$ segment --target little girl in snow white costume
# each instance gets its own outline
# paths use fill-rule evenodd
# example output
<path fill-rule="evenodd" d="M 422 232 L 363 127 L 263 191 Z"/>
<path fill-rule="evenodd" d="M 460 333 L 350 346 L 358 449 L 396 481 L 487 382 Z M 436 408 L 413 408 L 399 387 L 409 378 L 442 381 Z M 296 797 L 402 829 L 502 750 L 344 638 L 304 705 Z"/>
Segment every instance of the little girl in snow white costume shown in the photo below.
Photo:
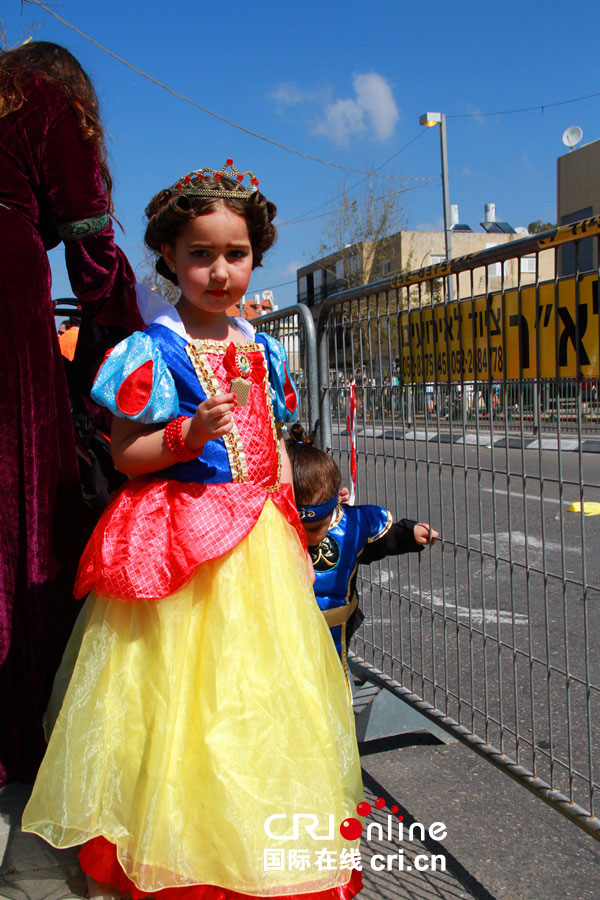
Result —
<path fill-rule="evenodd" d="M 50 708 L 60 708 L 22 825 L 58 848 L 83 844 L 79 861 L 89 875 L 137 898 L 152 895 L 163 900 L 221 900 L 254 897 L 348 900 L 362 888 L 354 844 L 343 838 L 343 824 L 363 798 L 351 705 L 343 670 L 312 591 L 304 536 L 294 502 L 289 464 L 276 424 L 292 420 L 297 400 L 282 345 L 225 313 L 243 297 L 252 270 L 275 240 L 275 206 L 265 199 L 252 172 L 238 173 L 230 159 L 220 171 L 201 168 L 155 196 L 148 207 L 146 242 L 159 256 L 156 269 L 182 287 L 181 301 L 112 350 L 97 374 L 92 397 L 113 412 L 112 452 L 117 467 L 132 477 L 105 511 L 83 555 L 76 584 L 78 596 L 91 592 L 71 638 L 64 665 L 74 668 L 63 700 L 55 697 Z M 294 816 L 311 816 L 315 827 L 295 833 Z"/>

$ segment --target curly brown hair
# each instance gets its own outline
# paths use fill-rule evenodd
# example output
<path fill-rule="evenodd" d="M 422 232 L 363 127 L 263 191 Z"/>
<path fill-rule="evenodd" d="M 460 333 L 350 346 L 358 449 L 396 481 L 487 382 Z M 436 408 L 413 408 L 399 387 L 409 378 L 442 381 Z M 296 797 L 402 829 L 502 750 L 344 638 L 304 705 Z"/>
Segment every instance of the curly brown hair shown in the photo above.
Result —
<path fill-rule="evenodd" d="M 264 253 L 275 243 L 277 231 L 272 222 L 277 212 L 277 207 L 257 190 L 248 197 L 239 183 L 226 175 L 218 182 L 211 176 L 205 176 L 205 185 L 240 192 L 241 196 L 223 198 L 188 195 L 169 188 L 162 190 L 154 196 L 146 208 L 145 213 L 148 220 L 145 236 L 145 244 L 158 255 L 154 266 L 159 274 L 176 285 L 177 277 L 170 269 L 163 258 L 161 248 L 164 243 L 174 248 L 179 235 L 188 222 L 199 216 L 208 214 L 219 205 L 223 204 L 244 218 L 247 226 L 253 255 L 252 269 L 261 266 Z"/>
<path fill-rule="evenodd" d="M 286 447 L 292 470 L 294 494 L 296 503 L 303 504 L 317 504 L 329 499 L 339 490 L 341 483 L 341 475 L 338 466 L 329 454 L 314 445 L 313 439 L 299 423 L 294 423 L 288 430 L 289 436 L 286 440 Z"/>
<path fill-rule="evenodd" d="M 92 143 L 97 149 L 102 182 L 108 201 L 108 213 L 113 214 L 112 180 L 108 166 L 103 128 L 101 123 L 98 100 L 92 82 L 75 57 L 63 46 L 49 42 L 35 41 L 0 53 L 0 117 L 16 112 L 26 104 L 32 76 L 40 77 L 59 86 L 77 118 L 82 138 Z"/>

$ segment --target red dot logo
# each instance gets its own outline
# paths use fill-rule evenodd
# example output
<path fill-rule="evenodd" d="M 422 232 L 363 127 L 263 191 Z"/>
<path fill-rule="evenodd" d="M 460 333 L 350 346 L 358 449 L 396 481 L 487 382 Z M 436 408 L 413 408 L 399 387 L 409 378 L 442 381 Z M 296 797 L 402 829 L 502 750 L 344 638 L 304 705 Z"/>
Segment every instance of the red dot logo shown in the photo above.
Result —
<path fill-rule="evenodd" d="M 399 809 L 400 808 L 396 805 L 394 805 L 390 807 L 390 809 L 391 813 L 396 814 L 394 813 L 398 813 Z"/>
<path fill-rule="evenodd" d="M 362 802 L 357 805 L 356 810 L 357 814 L 361 816 L 365 817 L 369 815 L 371 811 L 371 807 L 369 803 L 365 802 Z"/>
<path fill-rule="evenodd" d="M 385 807 L 385 800 L 382 798 L 378 798 L 375 800 L 375 804 L 374 804 L 376 808 L 381 809 Z"/>
<path fill-rule="evenodd" d="M 342 822 L 340 826 L 340 833 L 343 838 L 349 841 L 353 841 L 359 838 L 362 832 L 362 823 L 353 817 L 349 817 Z"/>

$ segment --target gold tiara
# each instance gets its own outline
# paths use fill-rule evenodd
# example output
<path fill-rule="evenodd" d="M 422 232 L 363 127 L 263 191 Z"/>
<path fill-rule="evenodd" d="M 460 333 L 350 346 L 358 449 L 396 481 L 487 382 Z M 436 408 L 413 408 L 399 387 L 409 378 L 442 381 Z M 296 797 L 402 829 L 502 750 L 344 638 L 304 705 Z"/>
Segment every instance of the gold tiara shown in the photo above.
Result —
<path fill-rule="evenodd" d="M 234 167 L 232 158 L 228 158 L 225 164 L 219 171 L 206 167 L 190 172 L 181 178 L 169 189 L 173 192 L 198 196 L 230 198 L 245 198 L 249 197 L 258 190 L 259 181 L 249 169 L 241 173 Z M 231 189 L 218 185 L 224 176 L 234 179 L 238 182 L 236 188 Z M 206 182 L 206 176 L 212 176 L 217 184 L 213 185 Z M 245 176 L 249 176 L 248 182 L 244 183 Z"/>

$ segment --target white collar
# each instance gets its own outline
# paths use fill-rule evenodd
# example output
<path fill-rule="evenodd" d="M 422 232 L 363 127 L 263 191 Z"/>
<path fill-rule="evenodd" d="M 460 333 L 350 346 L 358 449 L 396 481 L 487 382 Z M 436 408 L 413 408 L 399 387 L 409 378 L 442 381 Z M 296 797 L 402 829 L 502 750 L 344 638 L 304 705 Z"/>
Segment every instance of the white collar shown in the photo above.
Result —
<path fill-rule="evenodd" d="M 136 283 L 136 290 L 138 307 L 146 325 L 157 324 L 164 326 L 188 341 L 190 339 L 176 307 L 159 292 L 151 289 L 147 285 Z M 241 333 L 250 341 L 254 341 L 255 335 L 255 330 L 249 322 L 240 317 L 233 317 L 232 321 Z"/>

